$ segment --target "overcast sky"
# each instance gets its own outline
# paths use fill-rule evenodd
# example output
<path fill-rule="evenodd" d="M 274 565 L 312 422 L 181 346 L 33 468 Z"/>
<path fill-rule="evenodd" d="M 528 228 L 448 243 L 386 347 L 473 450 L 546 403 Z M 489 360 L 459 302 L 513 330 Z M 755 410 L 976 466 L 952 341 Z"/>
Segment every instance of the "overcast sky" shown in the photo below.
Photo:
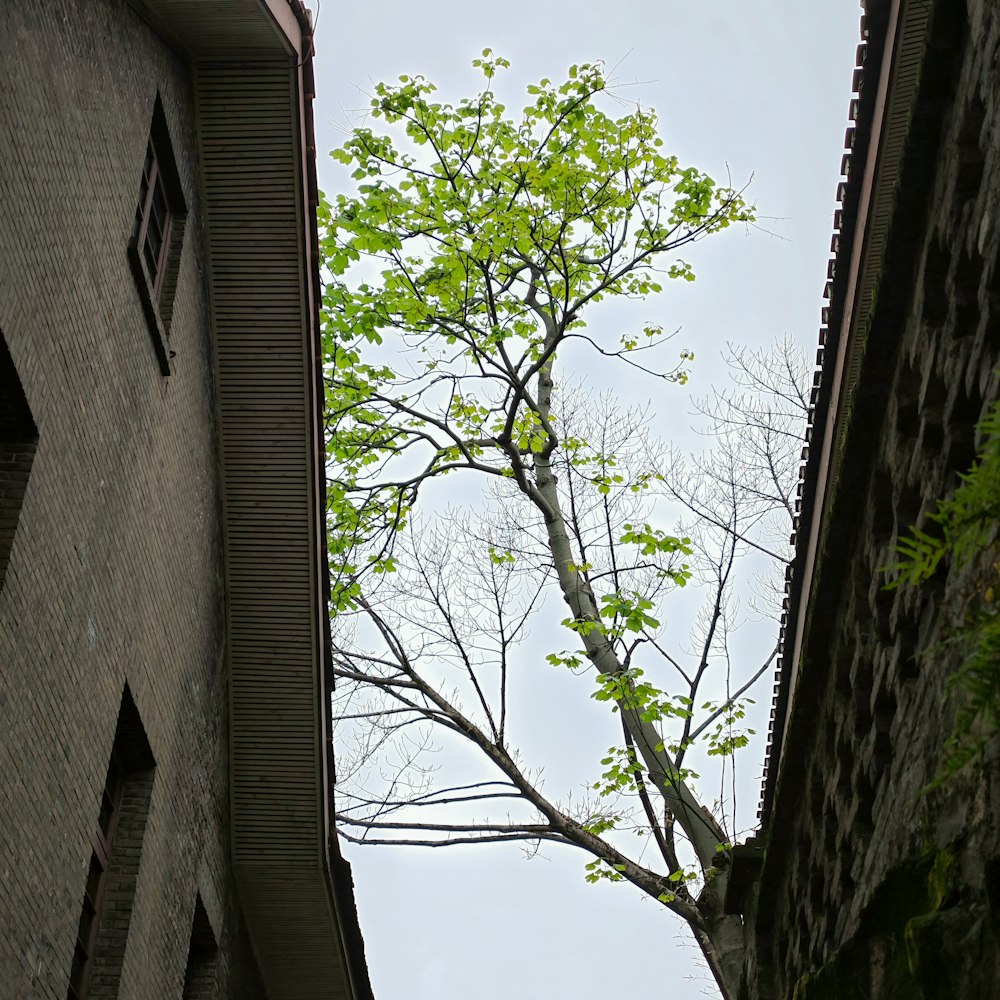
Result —
<path fill-rule="evenodd" d="M 421 4 L 390 0 L 351 4 L 323 0 L 318 22 L 316 119 L 320 186 L 331 193 L 344 181 L 324 152 L 341 144 L 374 82 L 420 72 L 439 85 L 441 100 L 456 100 L 480 88 L 481 79 L 468 64 L 487 45 L 513 62 L 498 88 L 510 107 L 520 107 L 524 85 L 546 75 L 558 81 L 570 64 L 603 59 L 615 72 L 622 96 L 658 110 L 666 149 L 722 180 L 728 169 L 737 187 L 748 180 L 762 223 L 749 233 L 729 232 L 702 245 L 696 258 L 698 280 L 678 294 L 668 288 L 652 319 L 667 328 L 682 327 L 678 345 L 695 349 L 699 357 L 688 392 L 702 395 L 720 371 L 715 360 L 726 341 L 763 345 L 788 332 L 811 349 L 815 347 L 858 34 L 859 7 L 850 0 L 624 0 L 602 3 L 514 0 L 490 5 L 431 0 Z M 681 922 L 628 886 L 584 883 L 582 854 L 554 848 L 530 862 L 510 845 L 438 851 L 346 847 L 354 869 L 360 913 L 376 1000 L 602 1000 L 631 996 L 684 999 L 717 995 Z M 686 422 L 690 405 L 679 391 L 664 424 Z M 744 812 L 752 817 L 756 804 L 754 790 Z"/>

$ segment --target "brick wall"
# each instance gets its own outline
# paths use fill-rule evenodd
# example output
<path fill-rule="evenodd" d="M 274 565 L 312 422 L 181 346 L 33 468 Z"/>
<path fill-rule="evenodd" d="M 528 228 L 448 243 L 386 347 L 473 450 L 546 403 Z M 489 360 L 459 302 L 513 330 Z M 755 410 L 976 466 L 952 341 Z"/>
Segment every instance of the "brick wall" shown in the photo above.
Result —
<path fill-rule="evenodd" d="M 197 892 L 202 892 L 218 943 L 218 995 L 253 999 L 259 992 L 228 867 L 227 720 L 220 514 L 208 312 L 190 69 L 122 0 L 24 0 L 5 9 L 0 53 L 0 325 L 39 435 L 0 600 L 0 997 L 64 1000 L 95 824 L 124 686 L 127 681 L 156 761 L 120 974 L 119 997 L 181 1000 Z M 162 377 L 126 254 L 156 93 L 162 101 L 189 211 L 169 334 L 175 374 Z"/>
<path fill-rule="evenodd" d="M 828 537 L 817 569 L 794 709 L 800 725 L 791 727 L 781 754 L 795 761 L 783 770 L 771 823 L 764 871 L 751 917 L 758 949 L 748 995 L 799 1000 L 973 997 L 994 996 L 1000 977 L 1000 759 L 995 746 L 973 766 L 930 793 L 956 713 L 946 685 L 963 652 L 947 640 L 995 551 L 965 575 L 943 572 L 918 590 L 885 591 L 883 567 L 895 560 L 897 540 L 953 489 L 975 455 L 975 425 L 1000 390 L 1000 9 L 985 0 L 970 0 L 967 18 L 960 3 L 936 3 L 930 52 L 899 185 L 897 207 L 846 443 L 843 477 L 828 517 Z"/>

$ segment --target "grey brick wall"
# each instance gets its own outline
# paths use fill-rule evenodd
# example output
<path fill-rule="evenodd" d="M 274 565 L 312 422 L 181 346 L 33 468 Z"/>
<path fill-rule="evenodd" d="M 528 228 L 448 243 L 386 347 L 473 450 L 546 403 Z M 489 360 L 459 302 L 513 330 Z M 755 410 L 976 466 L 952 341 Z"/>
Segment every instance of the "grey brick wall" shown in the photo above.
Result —
<path fill-rule="evenodd" d="M 794 710 L 808 720 L 808 737 L 784 744 L 783 755 L 796 757 L 792 780 L 782 780 L 752 922 L 759 950 L 749 996 L 800 1000 L 974 997 L 995 996 L 1000 977 L 1000 763 L 997 748 L 936 791 L 924 792 L 937 772 L 955 717 L 955 702 L 947 695 L 947 680 L 963 653 L 947 640 L 997 553 L 983 553 L 983 564 L 961 576 L 943 571 L 918 590 L 885 591 L 883 567 L 895 561 L 897 540 L 953 489 L 975 454 L 975 425 L 1000 390 L 1000 9 L 991 3 L 970 0 L 966 21 L 959 3 L 939 2 L 932 45 L 899 189 L 899 202 L 845 452 L 845 467 L 816 581 L 800 676 L 804 691 Z"/>
<path fill-rule="evenodd" d="M 26 0 L 5 6 L 0 51 L 0 323 L 39 434 L 0 600 L 0 998 L 65 998 L 88 860 L 123 687 L 129 684 L 156 762 L 117 996 L 139 1000 L 181 1000 L 199 878 L 218 902 L 218 995 L 252 999 L 258 992 L 227 861 L 227 721 L 220 513 L 208 314 L 190 70 L 122 0 Z M 160 93 L 189 210 L 170 329 L 174 375 L 162 378 L 126 254 L 156 92 Z"/>

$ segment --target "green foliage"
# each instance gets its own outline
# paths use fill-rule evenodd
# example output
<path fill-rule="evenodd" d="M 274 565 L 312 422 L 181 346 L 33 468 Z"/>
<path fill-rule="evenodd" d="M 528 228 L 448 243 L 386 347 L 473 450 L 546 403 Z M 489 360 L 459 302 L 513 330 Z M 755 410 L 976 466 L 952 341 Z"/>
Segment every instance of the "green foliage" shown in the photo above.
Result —
<path fill-rule="evenodd" d="M 600 761 L 605 769 L 602 773 L 600 781 L 593 784 L 593 788 L 603 798 L 611 795 L 634 792 L 637 786 L 637 778 L 641 778 L 644 770 L 633 754 L 625 747 L 609 748 L 608 755 Z"/>
<path fill-rule="evenodd" d="M 492 90 L 494 77 L 508 62 L 487 50 L 474 63 L 485 79 L 484 90 L 454 104 L 435 100 L 435 86 L 418 75 L 375 86 L 368 119 L 333 156 L 350 170 L 356 192 L 321 200 L 319 216 L 324 285 L 322 320 L 327 413 L 328 528 L 334 614 L 357 608 L 385 645 L 385 656 L 361 656 L 343 671 L 351 684 L 360 678 L 406 713 L 467 735 L 537 809 L 543 793 L 520 770 L 506 740 L 507 669 L 530 616 L 558 582 L 570 650 L 547 654 L 548 664 L 597 674 L 596 700 L 619 712 L 627 745 L 609 750 L 592 790 L 607 805 L 583 819 L 562 815 L 552 834 L 594 851 L 593 838 L 621 832 L 637 798 L 652 823 L 651 796 L 663 805 L 659 847 L 668 878 L 634 863 L 596 859 L 587 866 L 587 881 L 627 879 L 694 920 L 689 881 L 710 879 L 722 828 L 686 785 L 696 774 L 678 765 L 702 730 L 691 727 L 694 698 L 715 641 L 709 633 L 702 663 L 690 677 L 677 667 L 691 697 L 672 695 L 651 683 L 634 661 L 658 651 L 662 601 L 691 578 L 692 541 L 651 524 L 666 475 L 638 455 L 637 434 L 608 422 L 588 441 L 588 414 L 575 414 L 561 375 L 585 351 L 602 366 L 611 358 L 669 384 L 684 384 L 695 355 L 685 348 L 665 366 L 645 361 L 668 339 L 659 323 L 639 321 L 637 330 L 602 330 L 592 319 L 599 302 L 623 297 L 636 301 L 695 280 L 687 245 L 755 216 L 742 194 L 664 151 L 655 112 L 636 106 L 619 115 L 601 64 L 573 65 L 565 81 L 532 84 L 522 111 L 510 115 Z M 433 549 L 439 538 L 399 538 L 418 513 L 429 482 L 458 475 L 488 484 L 474 513 L 452 536 L 475 563 Z M 440 678 L 460 663 L 477 721 L 448 696 Z M 731 706 L 710 741 L 721 755 L 741 745 L 730 730 L 740 708 Z M 677 867 L 674 824 L 691 843 L 702 874 Z M 595 854 L 624 858 L 610 836 Z M 491 711 L 491 686 L 498 676 L 499 711 Z M 417 665 L 422 658 L 434 663 L 425 677 Z M 671 723 L 674 742 L 660 733 Z"/>
<path fill-rule="evenodd" d="M 901 586 L 915 586 L 931 578 L 945 559 L 955 568 L 965 567 L 979 557 L 985 547 L 995 539 L 997 521 L 1000 517 L 1000 403 L 992 407 L 977 429 L 983 440 L 982 449 L 970 471 L 961 477 L 961 484 L 950 499 L 941 501 L 928 519 L 933 531 L 911 530 L 910 535 L 899 542 L 900 561 L 890 569 L 898 573 L 897 578 L 889 584 L 890 588 Z"/>
<path fill-rule="evenodd" d="M 624 881 L 626 866 L 622 864 L 612 864 L 602 859 L 595 859 L 585 865 L 585 879 L 588 883 L 595 884 L 602 880 L 614 882 Z"/>
<path fill-rule="evenodd" d="M 644 671 L 638 667 L 631 667 L 612 673 L 597 675 L 598 690 L 591 695 L 597 701 L 613 703 L 613 711 L 621 709 L 634 713 L 644 723 L 658 723 L 672 718 L 685 720 L 691 717 L 691 699 L 685 696 L 671 696 L 644 679 Z"/>
<path fill-rule="evenodd" d="M 685 886 L 698 880 L 701 876 L 696 870 L 681 868 L 670 873 L 667 877 L 667 881 L 677 887 Z M 677 896 L 677 892 L 671 889 L 667 889 L 658 895 L 658 901 L 668 904 L 674 901 Z M 703 874 L 707 877 L 710 874 L 707 872 Z"/>
<path fill-rule="evenodd" d="M 753 699 L 745 698 L 724 703 L 720 705 L 709 701 L 702 707 L 717 717 L 717 721 L 707 734 L 709 746 L 707 753 L 711 756 L 730 756 L 737 750 L 749 745 L 750 737 L 756 734 L 755 729 L 734 730 L 734 726 L 746 717 L 746 705 L 754 704 Z"/>
<path fill-rule="evenodd" d="M 970 611 L 962 628 L 958 629 L 953 639 L 969 650 L 965 660 L 949 681 L 950 687 L 961 689 L 966 697 L 958 702 L 955 728 L 946 745 L 946 754 L 940 772 L 933 785 L 938 785 L 978 756 L 1000 729 L 1000 609 L 992 598 L 1000 569 L 1000 564 L 993 564 L 994 583 L 986 589 L 982 606 Z"/>
<path fill-rule="evenodd" d="M 547 662 L 554 666 L 565 666 L 574 671 L 583 666 L 585 661 L 583 656 L 579 653 L 575 653 L 570 651 L 563 651 L 560 653 L 551 653 L 546 656 Z"/>
<path fill-rule="evenodd" d="M 595 884 L 603 880 L 614 882 L 625 880 L 627 867 L 623 864 L 613 864 L 603 859 L 595 859 L 585 865 L 585 880 L 590 883 Z M 693 869 L 680 868 L 670 873 L 663 881 L 674 888 L 665 888 L 658 897 L 658 901 L 668 904 L 673 902 L 677 897 L 676 889 L 696 881 L 703 876 Z"/>
<path fill-rule="evenodd" d="M 946 746 L 946 753 L 935 786 L 978 756 L 989 739 L 1000 729 L 1000 607 L 997 600 L 1000 589 L 1000 562 L 985 556 L 991 546 L 995 552 L 1000 511 L 1000 403 L 993 405 L 977 429 L 982 439 L 982 449 L 971 469 L 963 477 L 952 498 L 940 502 L 928 518 L 929 530 L 911 529 L 909 536 L 899 542 L 900 560 L 887 570 L 896 575 L 887 587 L 917 587 L 932 578 L 945 564 L 956 574 L 977 563 L 984 563 L 984 576 L 976 583 L 963 623 L 953 631 L 947 642 L 964 650 L 963 663 L 949 680 L 949 688 L 962 690 L 966 696 L 958 700 L 955 729 Z"/>
<path fill-rule="evenodd" d="M 531 384 L 569 336 L 590 338 L 582 312 L 608 296 L 642 297 L 661 291 L 665 280 L 693 280 L 691 264 L 678 260 L 654 270 L 659 258 L 701 237 L 753 218 L 753 210 L 738 193 L 663 151 L 654 111 L 639 108 L 614 118 L 600 104 L 608 86 L 601 64 L 574 65 L 561 85 L 546 79 L 528 87 L 529 103 L 512 117 L 491 89 L 494 78 L 509 62 L 486 49 L 474 63 L 487 81 L 483 91 L 456 104 L 434 101 L 435 86 L 421 76 L 401 76 L 396 84 L 379 83 L 371 99 L 370 118 L 402 133 L 402 143 L 365 125 L 331 156 L 351 169 L 357 194 L 322 198 L 318 213 L 325 285 L 322 313 L 328 413 L 327 458 L 337 473 L 329 494 L 333 610 L 354 606 L 357 577 L 380 562 L 393 534 L 404 528 L 422 482 L 470 466 L 485 474 L 520 480 L 526 459 L 562 448 L 571 459 L 598 464 L 593 486 L 601 493 L 645 488 L 610 471 L 614 459 L 592 453 L 585 442 L 560 436 L 553 415 L 537 404 Z M 664 338 L 660 326 L 646 323 L 640 335 L 626 335 L 618 349 L 592 344 L 609 357 L 653 346 Z M 418 454 L 428 462 L 417 476 L 378 476 L 394 462 Z M 409 353 L 405 370 L 376 351 L 384 342 Z M 692 353 L 683 351 L 678 365 L 660 376 L 683 382 Z M 359 278 L 347 274 L 362 264 Z"/>
<path fill-rule="evenodd" d="M 644 523 L 641 527 L 627 523 L 623 525 L 624 532 L 620 538 L 622 544 L 637 545 L 642 556 L 676 555 L 674 554 L 688 555 L 692 553 L 691 539 L 687 537 L 678 537 L 666 534 L 661 530 Z M 658 570 L 658 575 L 663 578 L 670 578 L 677 586 L 685 586 L 691 577 L 691 569 L 685 562 L 678 565 L 668 565 Z"/>
<path fill-rule="evenodd" d="M 602 606 L 599 611 L 602 617 L 611 620 L 621 629 L 637 633 L 646 628 L 657 629 L 661 623 L 648 613 L 654 606 L 651 601 L 634 592 L 615 592 L 603 595 L 600 599 Z"/>
<path fill-rule="evenodd" d="M 589 818 L 583 825 L 585 830 L 589 833 L 595 836 L 600 836 L 615 829 L 616 825 L 621 821 L 621 816 L 614 814 L 607 815 L 596 815 Z"/>

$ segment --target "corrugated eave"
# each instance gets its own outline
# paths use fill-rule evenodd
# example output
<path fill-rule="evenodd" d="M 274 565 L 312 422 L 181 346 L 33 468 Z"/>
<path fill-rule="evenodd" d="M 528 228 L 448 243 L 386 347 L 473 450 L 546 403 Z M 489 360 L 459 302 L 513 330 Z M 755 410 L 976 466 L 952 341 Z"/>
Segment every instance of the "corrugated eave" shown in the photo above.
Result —
<path fill-rule="evenodd" d="M 125 0 L 169 44 L 192 60 L 207 59 L 242 61 L 291 56 L 301 63 L 311 55 L 312 32 L 309 15 L 301 0 L 168 0 Z"/>
<path fill-rule="evenodd" d="M 329 822 L 329 643 L 326 611 L 324 462 L 314 146 L 312 136 L 312 40 L 307 12 L 297 0 L 135 0 L 134 4 L 191 61 L 195 82 L 214 344 L 225 547 L 230 696 L 232 859 L 242 905 L 269 1000 L 328 997 L 361 1000 L 371 997 L 349 875 L 337 853 Z"/>

